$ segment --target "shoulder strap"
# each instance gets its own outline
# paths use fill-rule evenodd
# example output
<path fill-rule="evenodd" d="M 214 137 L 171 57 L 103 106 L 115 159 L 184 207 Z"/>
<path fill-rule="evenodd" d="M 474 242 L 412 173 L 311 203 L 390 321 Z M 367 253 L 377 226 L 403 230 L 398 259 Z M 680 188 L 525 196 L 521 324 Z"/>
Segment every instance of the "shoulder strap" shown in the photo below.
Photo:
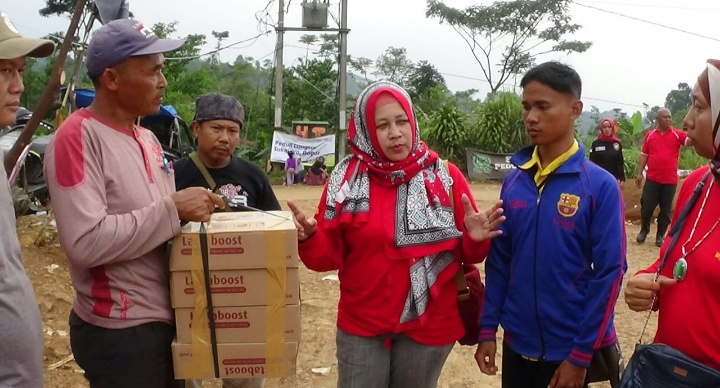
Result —
<path fill-rule="evenodd" d="M 668 235 L 671 239 L 666 250 L 661 258 L 657 271 L 654 276 L 654 281 L 657 281 L 658 278 L 667 261 L 669 254 L 674 248 L 678 240 L 680 234 L 680 230 L 684 224 L 688 214 L 697 201 L 705 186 L 705 182 L 712 171 L 708 170 L 697 184 L 692 193 L 691 196 L 682 209 L 674 223 L 671 227 Z M 647 328 L 653 309 L 651 308 L 648 313 L 647 317 L 636 345 L 636 347 L 642 344 L 642 339 Z M 657 300 L 657 293 L 655 293 L 652 300 L 651 306 L 654 306 Z"/>
<path fill-rule="evenodd" d="M 454 275 L 453 280 L 458 290 L 458 300 L 465 300 L 469 299 L 469 291 L 467 283 L 465 276 L 464 266 L 462 262 L 461 263 L 460 268 L 456 274 Z M 448 194 L 449 194 L 450 203 L 452 211 L 454 212 L 453 184 L 450 185 Z M 443 160 L 443 163 L 449 175 L 449 163 L 447 160 Z"/>
<path fill-rule="evenodd" d="M 201 173 L 208 184 L 213 193 L 217 193 L 218 189 L 216 183 L 210 174 L 206 167 L 200 160 L 196 152 L 192 152 L 188 155 L 198 169 Z M 222 196 L 220 196 L 226 204 L 224 211 L 233 211 L 227 200 Z"/>
<path fill-rule="evenodd" d="M 200 160 L 196 152 L 191 152 L 189 155 L 190 158 L 201 173 L 213 192 L 216 190 L 216 184 L 214 180 L 203 163 Z"/>

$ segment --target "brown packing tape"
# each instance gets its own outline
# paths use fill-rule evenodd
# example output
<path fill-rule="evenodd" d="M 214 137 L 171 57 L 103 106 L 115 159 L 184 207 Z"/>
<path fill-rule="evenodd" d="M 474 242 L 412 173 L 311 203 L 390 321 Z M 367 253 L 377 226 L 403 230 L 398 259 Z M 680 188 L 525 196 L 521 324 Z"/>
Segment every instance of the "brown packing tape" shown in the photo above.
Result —
<path fill-rule="evenodd" d="M 192 359 L 187 369 L 190 374 L 198 376 L 205 375 L 212 372 L 214 368 L 211 343 L 210 342 L 210 333 L 207 302 L 205 288 L 205 281 L 200 241 L 199 234 L 195 234 L 190 237 L 192 241 L 191 273 L 195 298 L 194 299 L 194 308 L 191 332 L 192 330 L 191 349 Z"/>
<path fill-rule="evenodd" d="M 268 279 L 267 284 L 267 309 L 265 346 L 266 370 L 266 377 L 275 378 L 283 377 L 285 373 L 285 311 L 287 287 L 287 271 L 285 258 L 287 254 L 284 243 L 279 243 L 285 240 L 283 232 L 279 231 L 266 232 L 266 250 Z"/>

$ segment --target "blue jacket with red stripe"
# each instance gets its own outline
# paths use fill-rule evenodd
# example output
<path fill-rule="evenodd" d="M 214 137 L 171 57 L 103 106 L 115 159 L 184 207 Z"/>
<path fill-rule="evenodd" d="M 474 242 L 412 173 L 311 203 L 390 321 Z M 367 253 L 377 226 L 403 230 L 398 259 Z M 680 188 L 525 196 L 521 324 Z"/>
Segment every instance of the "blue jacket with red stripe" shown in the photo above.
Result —
<path fill-rule="evenodd" d="M 624 224 L 624 207 L 617 181 L 611 174 L 587 160 L 582 144 L 580 149 L 548 177 L 540 191 L 534 180 L 535 169 L 527 170 L 515 169 L 504 180 L 500 194 L 507 219 L 501 227 L 502 235 L 492 240 L 492 248 L 486 263 L 486 297 L 480 324 L 480 341 L 495 341 L 498 325 L 502 325 L 505 333 L 504 340 L 514 351 L 528 358 L 556 362 L 566 360 L 587 368 L 595 350 L 614 344 L 617 340 L 613 321 L 615 306 L 627 266 L 626 259 L 626 238 Z M 513 155 L 511 162 L 517 167 L 531 160 L 533 147 L 528 147 Z"/>

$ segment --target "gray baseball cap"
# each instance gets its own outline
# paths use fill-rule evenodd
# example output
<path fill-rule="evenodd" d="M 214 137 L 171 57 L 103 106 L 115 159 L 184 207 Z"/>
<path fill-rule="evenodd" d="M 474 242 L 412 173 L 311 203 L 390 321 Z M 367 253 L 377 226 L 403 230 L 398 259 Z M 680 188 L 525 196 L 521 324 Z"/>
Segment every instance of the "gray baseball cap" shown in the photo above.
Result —
<path fill-rule="evenodd" d="M 244 120 L 244 109 L 241 103 L 235 97 L 223 94 L 214 93 L 210 93 L 198 97 L 195 104 L 196 106 L 194 121 L 201 123 L 205 121 L 223 119 L 237 122 L 242 129 Z"/>
<path fill-rule="evenodd" d="M 121 63 L 130 57 L 163 53 L 173 51 L 179 48 L 185 43 L 185 39 L 159 39 L 152 30 L 146 27 L 139 21 L 131 19 L 118 19 L 103 25 L 99 30 L 95 32 L 89 43 L 86 62 L 89 77 L 96 77 L 102 74 L 105 70 Z"/>
<path fill-rule="evenodd" d="M 5 12 L 0 11 L 0 59 L 13 59 L 27 56 L 34 57 L 48 57 L 53 53 L 55 46 L 52 41 L 43 39 L 26 38 L 21 36 Z"/>

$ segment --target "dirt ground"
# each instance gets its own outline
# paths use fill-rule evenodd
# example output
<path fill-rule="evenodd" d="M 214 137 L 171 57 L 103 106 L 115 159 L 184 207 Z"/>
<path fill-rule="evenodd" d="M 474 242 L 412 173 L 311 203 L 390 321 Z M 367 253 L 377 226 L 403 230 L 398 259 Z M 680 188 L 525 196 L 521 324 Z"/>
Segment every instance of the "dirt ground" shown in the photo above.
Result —
<path fill-rule="evenodd" d="M 26 268 L 33 283 L 42 315 L 45 334 L 45 386 L 54 388 L 75 387 L 87 387 L 80 369 L 72 359 L 69 343 L 67 319 L 74 295 L 67 269 L 66 258 L 58 243 L 54 226 L 51 217 L 26 216 L 18 220 L 18 232 Z M 301 292 L 303 296 L 302 341 L 297 362 L 297 375 L 286 379 L 268 381 L 266 388 L 328 388 L 336 386 L 336 369 L 334 332 L 338 295 L 338 282 L 324 279 L 329 273 L 317 273 L 301 268 Z M 491 377 L 481 374 L 473 358 L 474 348 L 456 345 L 445 365 L 439 384 L 441 388 L 486 387 L 500 387 L 500 376 Z M 620 340 L 627 360 L 639 335 L 646 315 L 630 312 L 626 306 L 621 295 L 616 310 L 616 323 Z M 639 245 L 633 241 L 640 228 L 628 220 L 627 225 L 629 274 L 649 265 L 657 257 L 658 249 L 652 243 Z M 281 202 L 292 198 L 308 213 L 314 213 L 321 190 L 317 187 L 298 186 L 289 188 L 278 186 L 274 189 Z M 474 195 L 481 208 L 485 208 L 494 202 L 498 196 L 500 185 L 496 183 L 471 184 Z M 624 190 L 629 219 L 638 220 L 632 211 L 639 208 L 639 191 L 633 187 L 635 182 L 629 181 Z M 312 368 L 330 367 L 329 375 L 315 374 Z M 220 381 L 205 381 L 205 387 L 221 387 Z M 655 329 L 654 317 L 649 327 L 650 339 Z M 608 387 L 599 383 L 596 387 Z"/>

